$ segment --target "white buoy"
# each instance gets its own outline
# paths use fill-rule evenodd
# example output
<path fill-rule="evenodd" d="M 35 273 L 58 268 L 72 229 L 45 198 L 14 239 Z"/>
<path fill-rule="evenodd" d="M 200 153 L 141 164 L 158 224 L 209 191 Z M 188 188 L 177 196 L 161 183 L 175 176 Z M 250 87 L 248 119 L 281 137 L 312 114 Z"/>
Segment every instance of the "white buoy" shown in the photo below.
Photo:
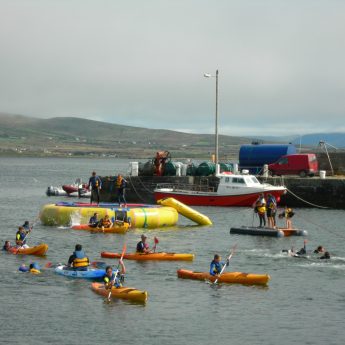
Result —
<path fill-rule="evenodd" d="M 324 170 L 320 170 L 319 173 L 321 179 L 325 179 L 326 177 L 326 171 Z"/>
<path fill-rule="evenodd" d="M 138 176 L 139 172 L 139 163 L 137 162 L 130 162 L 130 175 L 133 176 Z"/>

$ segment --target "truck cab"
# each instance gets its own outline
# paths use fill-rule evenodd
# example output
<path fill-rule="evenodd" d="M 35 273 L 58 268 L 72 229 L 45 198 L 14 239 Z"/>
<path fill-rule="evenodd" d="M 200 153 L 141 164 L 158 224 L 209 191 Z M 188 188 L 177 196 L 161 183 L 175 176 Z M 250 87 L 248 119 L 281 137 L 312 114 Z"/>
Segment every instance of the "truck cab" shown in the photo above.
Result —
<path fill-rule="evenodd" d="M 315 154 L 311 154 L 299 154 L 285 155 L 279 158 L 280 159 L 276 162 L 268 165 L 268 170 L 272 176 L 276 175 L 280 176 L 281 175 L 299 175 L 300 177 L 313 176 L 318 173 L 318 162 Z"/>

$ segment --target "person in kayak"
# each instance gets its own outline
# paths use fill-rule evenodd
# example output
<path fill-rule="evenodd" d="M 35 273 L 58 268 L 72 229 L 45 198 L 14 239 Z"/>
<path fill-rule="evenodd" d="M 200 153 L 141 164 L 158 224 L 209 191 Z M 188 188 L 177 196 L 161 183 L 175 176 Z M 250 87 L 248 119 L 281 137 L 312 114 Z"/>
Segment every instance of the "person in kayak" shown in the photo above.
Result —
<path fill-rule="evenodd" d="M 99 223 L 98 218 L 98 214 L 96 211 L 93 216 L 89 219 L 89 226 L 94 228 L 97 227 L 98 223 Z"/>
<path fill-rule="evenodd" d="M 109 215 L 105 215 L 104 218 L 101 219 L 98 223 L 97 227 L 100 228 L 111 228 L 113 225 L 112 221 L 110 219 Z"/>
<path fill-rule="evenodd" d="M 99 176 L 97 176 L 95 170 L 94 172 L 93 170 L 92 175 L 89 179 L 88 187 L 91 192 L 90 203 L 92 204 L 94 200 L 98 202 L 96 203 L 99 204 L 100 196 L 100 191 L 102 186 L 102 182 Z"/>
<path fill-rule="evenodd" d="M 21 248 L 29 248 L 29 247 L 26 243 L 26 238 L 28 234 L 29 234 L 31 230 L 26 231 L 24 228 L 25 227 L 20 226 L 16 234 L 16 245 Z"/>
<path fill-rule="evenodd" d="M 26 220 L 22 226 L 26 231 L 31 231 L 32 230 L 32 226 L 30 227 L 29 221 Z"/>
<path fill-rule="evenodd" d="M 221 258 L 219 254 L 215 254 L 213 259 L 210 265 L 210 272 L 209 270 L 210 275 L 215 276 L 219 275 L 224 265 L 230 266 L 229 265 L 229 260 L 226 261 L 226 263 L 222 262 L 221 263 Z"/>
<path fill-rule="evenodd" d="M 82 245 L 78 244 L 75 246 L 75 250 L 71 256 L 69 257 L 68 264 L 69 267 L 73 267 L 73 269 L 78 270 L 87 270 L 87 269 L 89 265 L 89 258 L 87 257 L 82 249 Z"/>
<path fill-rule="evenodd" d="M 147 254 L 151 252 L 148 243 L 146 242 L 147 236 L 144 234 L 142 234 L 141 237 L 141 241 L 138 242 L 136 248 L 136 252 L 140 253 L 144 253 Z"/>
<path fill-rule="evenodd" d="M 127 182 L 120 173 L 117 177 L 116 181 L 116 185 L 118 201 L 120 208 L 123 200 L 124 206 L 125 208 L 127 204 L 125 197 L 125 190 L 127 183 Z"/>
<path fill-rule="evenodd" d="M 260 222 L 260 223 L 259 227 L 266 226 L 266 201 L 263 193 L 261 194 L 260 194 L 258 198 L 254 204 L 254 212 L 258 214 Z"/>
<path fill-rule="evenodd" d="M 111 266 L 107 266 L 105 272 L 106 272 L 103 278 L 104 286 L 105 284 L 105 289 L 109 290 L 114 286 L 117 288 L 122 287 L 122 283 L 124 282 L 124 276 L 126 272 L 125 267 L 125 266 L 122 260 L 121 261 L 120 259 L 119 264 L 121 267 L 121 271 L 117 270 L 116 275 L 113 271 Z"/>

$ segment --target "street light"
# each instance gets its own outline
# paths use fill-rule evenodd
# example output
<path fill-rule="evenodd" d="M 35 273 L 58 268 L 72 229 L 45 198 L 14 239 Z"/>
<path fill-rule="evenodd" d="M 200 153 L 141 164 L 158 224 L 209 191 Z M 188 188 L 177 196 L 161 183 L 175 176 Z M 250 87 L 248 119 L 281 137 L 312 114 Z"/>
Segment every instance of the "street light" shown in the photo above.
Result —
<path fill-rule="evenodd" d="M 217 167 L 218 161 L 218 73 L 219 75 L 218 70 L 216 70 L 216 74 L 215 76 L 207 73 L 204 73 L 204 77 L 206 78 L 210 78 L 215 77 L 216 79 L 216 100 L 215 119 L 215 163 Z"/>

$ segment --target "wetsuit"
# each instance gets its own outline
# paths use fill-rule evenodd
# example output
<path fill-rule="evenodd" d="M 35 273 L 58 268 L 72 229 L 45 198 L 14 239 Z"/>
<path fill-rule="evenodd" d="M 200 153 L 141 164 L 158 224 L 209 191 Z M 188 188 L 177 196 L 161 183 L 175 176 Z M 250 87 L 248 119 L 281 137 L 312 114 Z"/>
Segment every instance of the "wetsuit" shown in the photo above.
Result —
<path fill-rule="evenodd" d="M 144 250 L 149 248 L 148 244 L 147 244 L 142 241 L 141 241 L 137 243 L 136 251 L 139 253 L 143 253 L 146 251 Z"/>
<path fill-rule="evenodd" d="M 128 204 L 126 203 L 125 194 L 126 181 L 123 177 L 119 178 L 118 176 L 116 183 L 118 199 L 119 206 L 123 201 L 124 204 Z"/>
<path fill-rule="evenodd" d="M 97 201 L 97 204 L 99 204 L 100 194 L 100 190 L 102 186 L 102 182 L 99 176 L 91 176 L 89 180 L 89 188 L 91 188 L 91 192 L 90 203 L 94 202 L 93 201 L 93 200 Z"/>
<path fill-rule="evenodd" d="M 92 227 L 97 227 L 97 226 L 99 222 L 97 218 L 97 216 L 92 216 L 89 221 L 89 226 Z"/>

